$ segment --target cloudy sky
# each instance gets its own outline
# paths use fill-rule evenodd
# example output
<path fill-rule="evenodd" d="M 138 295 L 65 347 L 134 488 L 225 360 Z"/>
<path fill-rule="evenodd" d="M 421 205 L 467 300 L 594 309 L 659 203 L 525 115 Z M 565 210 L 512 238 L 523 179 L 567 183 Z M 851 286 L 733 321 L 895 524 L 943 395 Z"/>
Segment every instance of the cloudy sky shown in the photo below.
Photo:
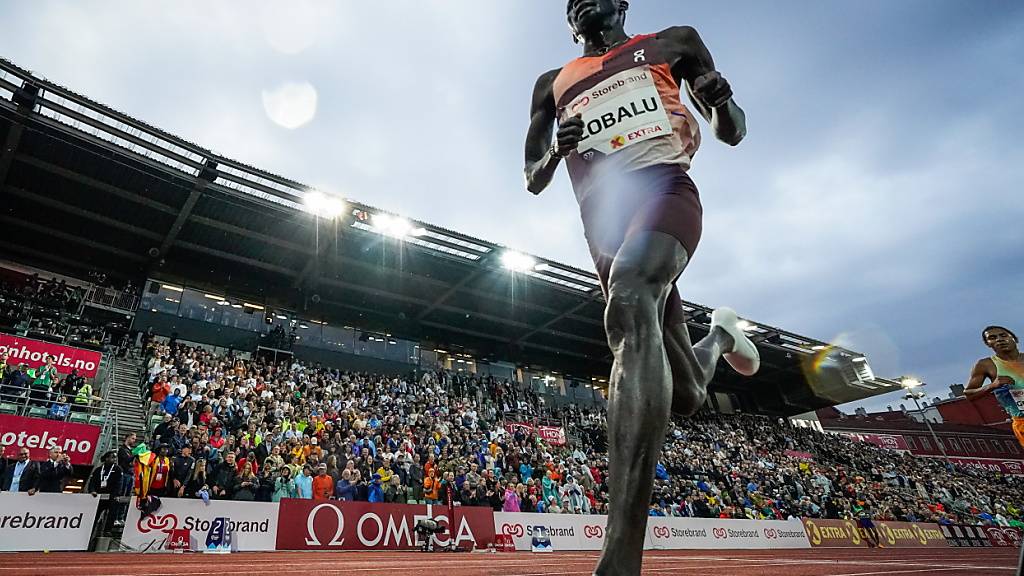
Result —
<path fill-rule="evenodd" d="M 987 323 L 1002 323 L 1024 334 L 1024 120 L 1024 4 L 1016 0 L 764 0 L 713 2 L 633 0 L 626 31 L 642 34 L 680 23 L 698 28 L 748 116 L 749 137 L 735 150 L 706 137 L 691 173 L 701 190 L 706 220 L 701 248 L 679 284 L 684 298 L 711 306 L 732 305 L 745 317 L 866 352 L 879 375 L 913 374 L 928 382 L 929 395 L 944 395 L 949 384 L 964 381 L 974 360 L 986 354 L 978 332 Z M 544 194 L 534 199 L 522 187 L 522 148 L 531 89 L 538 74 L 579 55 L 565 25 L 563 0 L 395 0 L 388 2 L 236 1 L 112 2 L 34 0 L 0 5 L 0 55 L 90 97 L 221 153 L 356 200 L 552 259 L 591 269 L 577 212 L 564 170 Z M 897 402 L 883 397 L 867 403 L 870 409 Z"/>

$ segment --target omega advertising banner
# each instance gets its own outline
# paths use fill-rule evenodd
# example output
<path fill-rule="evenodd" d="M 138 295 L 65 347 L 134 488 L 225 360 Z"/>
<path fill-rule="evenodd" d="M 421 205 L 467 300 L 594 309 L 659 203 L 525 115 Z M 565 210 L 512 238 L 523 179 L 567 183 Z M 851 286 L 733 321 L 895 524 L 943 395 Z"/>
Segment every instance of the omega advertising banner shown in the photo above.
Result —
<path fill-rule="evenodd" d="M 494 542 L 494 528 L 493 511 L 486 507 L 454 506 L 454 522 L 449 517 L 448 506 L 367 503 L 347 501 L 320 501 L 301 499 L 285 499 L 280 502 L 280 508 L 276 542 L 277 550 L 411 550 L 420 548 L 425 541 L 416 532 L 416 525 L 420 519 L 434 520 L 441 526 L 451 527 L 448 531 L 432 536 L 434 547 L 448 547 L 454 539 L 455 547 L 485 549 Z"/>
<path fill-rule="evenodd" d="M 0 552 L 49 550 L 54 551 L 84 551 L 88 549 L 92 530 L 100 500 L 89 495 L 38 493 L 30 497 L 27 493 L 0 492 Z"/>
<path fill-rule="evenodd" d="M 0 355 L 5 352 L 9 355 L 8 364 L 15 365 L 25 362 L 31 369 L 44 365 L 46 356 L 52 357 L 59 373 L 69 373 L 74 369 L 78 370 L 79 375 L 89 378 L 95 378 L 102 358 L 102 352 L 61 345 L 43 341 L 5 334 L 0 334 Z"/>
<path fill-rule="evenodd" d="M 944 534 L 938 525 L 925 523 L 890 522 L 877 520 L 873 522 L 877 529 L 881 543 L 885 546 L 900 548 L 949 547 Z M 804 518 L 803 521 L 811 547 L 842 548 L 868 547 L 864 530 L 859 527 L 856 521 L 846 520 L 812 519 Z"/>
<path fill-rule="evenodd" d="M 209 505 L 198 499 L 161 498 L 161 509 L 143 519 L 133 499 L 129 506 L 122 539 L 124 544 L 136 550 L 155 550 L 166 549 L 167 537 L 172 530 L 189 530 L 192 539 L 202 544 L 215 519 L 228 517 L 232 535 L 232 541 L 239 551 L 273 551 L 278 530 L 278 503 L 243 502 L 212 500 Z M 296 524 L 291 530 L 300 532 Z"/>
<path fill-rule="evenodd" d="M 100 426 L 8 415 L 0 415 L 0 446 L 3 446 L 3 456 L 10 459 L 16 458 L 19 449 L 26 446 L 30 451 L 30 459 L 39 461 L 47 459 L 51 448 L 58 447 L 68 454 L 72 465 L 91 465 L 93 460 L 100 433 Z"/>

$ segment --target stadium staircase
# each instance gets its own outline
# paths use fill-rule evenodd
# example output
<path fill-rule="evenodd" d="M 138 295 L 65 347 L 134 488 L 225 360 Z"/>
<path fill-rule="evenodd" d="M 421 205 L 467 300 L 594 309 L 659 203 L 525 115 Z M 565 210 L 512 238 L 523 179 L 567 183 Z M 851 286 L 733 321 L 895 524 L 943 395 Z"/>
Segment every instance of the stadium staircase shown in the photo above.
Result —
<path fill-rule="evenodd" d="M 143 439 L 147 430 L 146 411 L 143 405 L 139 384 L 143 370 L 141 359 L 132 357 L 127 359 L 120 358 L 114 359 L 112 385 L 107 401 L 116 412 L 116 428 L 118 437 L 114 445 L 118 445 L 126 434 L 133 432 L 137 433 Z"/>

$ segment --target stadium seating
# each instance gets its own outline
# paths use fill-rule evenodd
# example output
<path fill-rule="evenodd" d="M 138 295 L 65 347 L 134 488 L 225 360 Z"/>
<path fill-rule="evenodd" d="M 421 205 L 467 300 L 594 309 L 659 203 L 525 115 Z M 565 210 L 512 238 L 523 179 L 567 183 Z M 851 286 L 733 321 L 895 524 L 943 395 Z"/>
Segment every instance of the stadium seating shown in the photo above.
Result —
<path fill-rule="evenodd" d="M 200 497 L 201 486 L 210 485 L 214 498 L 269 500 L 306 494 L 294 477 L 317 472 L 323 464 L 338 498 L 366 500 L 378 480 L 383 486 L 383 499 L 390 502 L 445 501 L 491 506 L 496 510 L 559 513 L 605 513 L 608 504 L 605 414 L 571 407 L 550 411 L 519 383 L 444 371 L 397 377 L 342 372 L 331 369 L 215 355 L 200 348 L 149 343 L 144 388 L 162 402 L 153 404 L 152 432 L 146 440 L 152 449 L 167 445 L 177 485 L 156 490 L 165 496 Z M 657 472 L 650 514 L 661 515 L 759 519 L 797 517 L 850 518 L 868 515 L 878 519 L 967 523 L 1021 524 L 1023 484 L 1019 479 L 961 469 L 950 471 L 938 460 L 921 459 L 764 417 L 702 413 L 693 418 L 673 422 Z M 543 417 L 568 423 L 570 443 L 553 447 L 505 423 Z M 187 443 L 194 457 L 206 461 L 205 473 L 196 473 L 190 459 L 175 457 Z M 243 478 L 254 489 L 241 489 Z M 185 399 L 168 401 L 176 393 Z M 522 405 L 525 413 L 511 414 Z"/>

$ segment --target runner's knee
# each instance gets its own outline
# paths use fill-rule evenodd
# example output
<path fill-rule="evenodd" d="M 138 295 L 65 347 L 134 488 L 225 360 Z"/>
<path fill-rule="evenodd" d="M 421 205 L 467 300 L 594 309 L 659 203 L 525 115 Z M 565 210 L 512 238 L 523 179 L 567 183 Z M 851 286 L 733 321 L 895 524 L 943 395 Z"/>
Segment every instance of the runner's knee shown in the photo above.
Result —
<path fill-rule="evenodd" d="M 613 279 L 609 287 L 605 322 L 610 341 L 614 343 L 629 334 L 638 334 L 643 331 L 660 332 L 661 328 L 660 315 L 666 291 L 665 287 L 637 278 L 622 278 L 617 281 Z"/>

